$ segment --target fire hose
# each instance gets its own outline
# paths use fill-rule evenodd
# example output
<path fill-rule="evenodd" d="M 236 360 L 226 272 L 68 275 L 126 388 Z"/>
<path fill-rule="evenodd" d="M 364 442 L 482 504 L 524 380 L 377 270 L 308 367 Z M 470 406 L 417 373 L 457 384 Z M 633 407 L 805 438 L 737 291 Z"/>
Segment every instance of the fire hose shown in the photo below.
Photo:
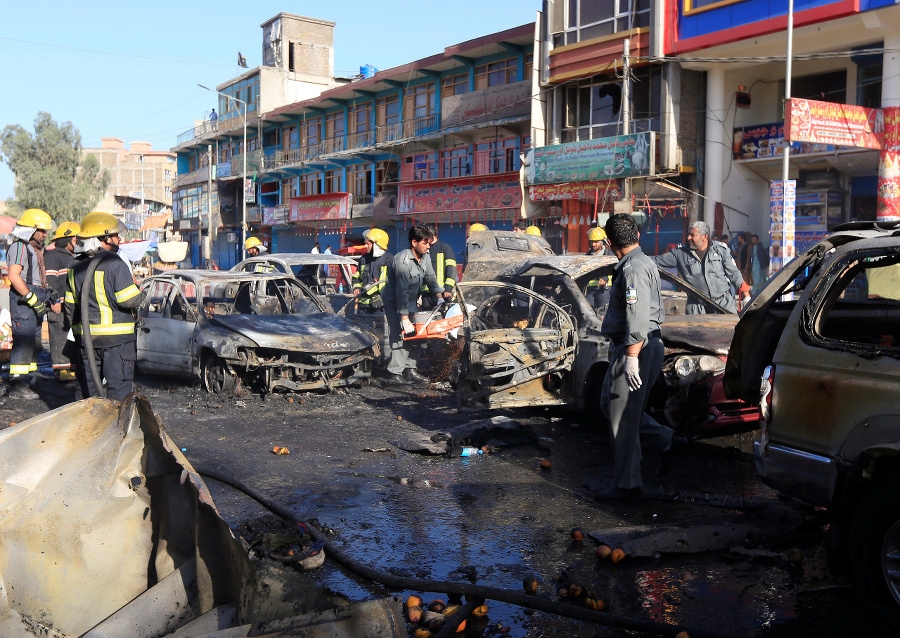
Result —
<path fill-rule="evenodd" d="M 545 600 L 529 594 L 473 584 L 430 580 L 405 577 L 377 570 L 361 563 L 329 541 L 323 532 L 307 522 L 298 519 L 291 510 L 273 501 L 256 489 L 230 476 L 209 468 L 196 467 L 197 472 L 201 475 L 215 480 L 241 491 L 284 519 L 304 526 L 314 540 L 324 542 L 327 553 L 339 564 L 366 579 L 394 589 L 425 591 L 457 596 L 466 596 L 469 601 L 489 599 L 538 611 L 605 626 L 656 635 L 673 637 L 684 630 L 693 638 L 704 638 L 718 635 L 708 631 L 679 625 L 674 625 L 593 610 L 568 604 Z"/>
<path fill-rule="evenodd" d="M 98 396 L 102 398 L 107 398 L 106 389 L 103 384 L 103 378 L 99 371 L 93 348 L 89 317 L 89 296 L 87 288 L 93 280 L 94 273 L 102 260 L 114 256 L 112 252 L 101 250 L 92 259 L 87 268 L 86 273 L 79 292 L 82 332 L 89 370 Z"/>

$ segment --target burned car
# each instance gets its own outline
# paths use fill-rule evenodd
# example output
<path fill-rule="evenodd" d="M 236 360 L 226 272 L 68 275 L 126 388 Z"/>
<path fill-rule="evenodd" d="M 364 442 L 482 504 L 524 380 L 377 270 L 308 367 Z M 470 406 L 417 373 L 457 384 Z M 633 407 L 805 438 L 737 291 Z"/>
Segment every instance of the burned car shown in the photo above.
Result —
<path fill-rule="evenodd" d="M 378 344 L 372 335 L 334 313 L 323 300 L 295 278 L 284 275 L 193 270 L 180 270 L 148 278 L 141 285 L 146 297 L 140 309 L 140 326 L 137 339 L 137 367 L 141 372 L 199 378 L 208 392 L 217 393 L 233 390 L 240 381 L 260 391 L 330 389 L 359 382 L 370 377 L 373 360 L 380 355 Z"/>
<path fill-rule="evenodd" d="M 317 294 L 327 299 L 336 311 L 345 305 L 352 295 L 352 277 L 357 268 L 357 260 L 347 256 L 324 253 L 276 253 L 247 258 L 231 268 L 231 272 L 259 272 L 292 275 Z"/>
<path fill-rule="evenodd" d="M 617 260 L 614 256 L 535 256 L 506 269 L 493 281 L 463 281 L 457 287 L 465 313 L 464 332 L 466 340 L 457 387 L 458 404 L 461 409 L 562 405 L 599 416 L 599 400 L 607 366 L 609 340 L 600 333 L 605 306 L 591 306 L 595 296 L 588 294 L 591 281 L 611 276 Z M 726 400 L 720 383 L 737 314 L 668 316 L 661 327 L 666 354 L 662 373 L 651 391 L 649 409 L 654 417 L 686 436 L 696 437 L 712 431 L 753 428 L 759 412 L 740 400 Z M 683 305 L 684 292 L 664 292 L 665 307 Z M 689 284 L 662 270 L 663 278 L 699 295 Z"/>

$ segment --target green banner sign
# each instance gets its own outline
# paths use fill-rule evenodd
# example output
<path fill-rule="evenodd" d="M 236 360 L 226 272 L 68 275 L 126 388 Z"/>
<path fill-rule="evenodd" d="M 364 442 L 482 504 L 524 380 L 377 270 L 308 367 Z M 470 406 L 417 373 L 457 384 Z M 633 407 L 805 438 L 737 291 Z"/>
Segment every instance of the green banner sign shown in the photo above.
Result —
<path fill-rule="evenodd" d="M 610 137 L 542 147 L 530 150 L 526 158 L 526 181 L 529 185 L 596 180 L 614 178 L 647 176 L 655 173 L 655 132 L 647 132 L 638 134 Z"/>

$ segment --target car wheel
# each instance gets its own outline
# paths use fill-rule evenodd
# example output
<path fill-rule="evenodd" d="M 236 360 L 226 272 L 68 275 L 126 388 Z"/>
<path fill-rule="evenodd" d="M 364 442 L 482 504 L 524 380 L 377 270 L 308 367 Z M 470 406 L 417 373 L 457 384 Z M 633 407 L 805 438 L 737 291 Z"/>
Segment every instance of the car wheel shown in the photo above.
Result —
<path fill-rule="evenodd" d="M 218 394 L 234 390 L 237 384 L 236 375 L 230 370 L 222 359 L 213 354 L 205 354 L 201 363 L 201 374 L 204 387 L 209 393 Z"/>
<path fill-rule="evenodd" d="M 863 496 L 853 517 L 849 540 L 853 580 L 863 601 L 872 603 L 887 621 L 896 626 L 900 626 L 900 474 L 882 480 L 874 485 Z"/>

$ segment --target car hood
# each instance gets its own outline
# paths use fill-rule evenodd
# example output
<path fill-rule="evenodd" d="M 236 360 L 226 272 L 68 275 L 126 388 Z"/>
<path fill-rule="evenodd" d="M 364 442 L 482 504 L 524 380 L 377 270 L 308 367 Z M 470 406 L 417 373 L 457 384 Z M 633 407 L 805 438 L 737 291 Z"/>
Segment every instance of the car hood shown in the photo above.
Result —
<path fill-rule="evenodd" d="M 727 355 L 730 347 L 736 325 L 739 319 L 737 315 L 731 314 L 719 315 L 707 314 L 705 315 L 675 315 L 666 317 L 661 326 L 662 337 L 666 347 L 683 347 L 687 349 L 701 351 L 717 355 Z"/>
<path fill-rule="evenodd" d="M 375 341 L 374 337 L 342 317 L 326 313 L 317 313 L 305 315 L 239 315 L 217 316 L 209 320 L 212 324 L 234 331 L 255 342 L 261 347 L 303 351 L 334 352 L 356 351 L 374 346 Z"/>
<path fill-rule="evenodd" d="M 500 276 L 504 277 L 528 275 L 546 275 L 552 272 L 568 274 L 574 281 L 601 268 L 605 267 L 611 270 L 619 260 L 613 256 L 587 255 L 566 255 L 564 256 L 548 256 L 531 258 L 524 262 L 519 263 L 502 272 Z"/>

